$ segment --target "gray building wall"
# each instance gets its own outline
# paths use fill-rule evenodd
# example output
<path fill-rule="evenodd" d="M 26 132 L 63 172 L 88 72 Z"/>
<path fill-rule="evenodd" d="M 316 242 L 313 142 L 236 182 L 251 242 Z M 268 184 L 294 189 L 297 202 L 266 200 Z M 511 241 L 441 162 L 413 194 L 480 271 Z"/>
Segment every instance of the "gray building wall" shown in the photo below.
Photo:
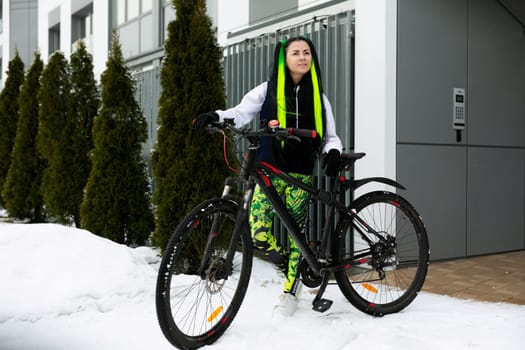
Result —
<path fill-rule="evenodd" d="M 398 0 L 398 62 L 397 109 L 397 179 L 408 187 L 407 196 L 417 207 L 425 222 L 429 233 L 432 260 L 459 257 L 521 249 L 525 248 L 525 35 L 523 26 L 505 10 L 497 0 Z M 459 141 L 452 127 L 453 88 L 464 88 L 466 92 L 466 124 Z"/>
<path fill-rule="evenodd" d="M 17 49 L 20 56 L 25 64 L 26 68 L 30 66 L 33 62 L 34 54 L 38 47 L 37 33 L 38 13 L 38 0 L 10 0 L 10 9 L 9 13 L 10 29 L 9 27 L 10 42 L 9 46 L 10 58 L 3 58 L 8 60 L 14 56 Z"/>
<path fill-rule="evenodd" d="M 298 4 L 298 0 L 267 0 L 263 1 L 257 0 L 250 0 L 249 9 L 249 18 L 250 24 L 254 24 L 258 23 L 262 21 L 267 21 L 273 18 L 278 14 L 280 16 L 284 15 L 288 13 L 292 13 L 297 11 Z"/>

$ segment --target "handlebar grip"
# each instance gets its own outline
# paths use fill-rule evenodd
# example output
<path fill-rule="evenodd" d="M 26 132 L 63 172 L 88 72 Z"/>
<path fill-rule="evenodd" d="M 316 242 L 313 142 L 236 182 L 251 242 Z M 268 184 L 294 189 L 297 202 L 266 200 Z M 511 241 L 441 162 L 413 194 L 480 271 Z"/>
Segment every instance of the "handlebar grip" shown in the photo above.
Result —
<path fill-rule="evenodd" d="M 297 136 L 302 137 L 315 139 L 317 136 L 317 132 L 314 130 L 305 129 L 295 128 L 289 128 L 288 131 L 288 135 L 291 136 Z"/>

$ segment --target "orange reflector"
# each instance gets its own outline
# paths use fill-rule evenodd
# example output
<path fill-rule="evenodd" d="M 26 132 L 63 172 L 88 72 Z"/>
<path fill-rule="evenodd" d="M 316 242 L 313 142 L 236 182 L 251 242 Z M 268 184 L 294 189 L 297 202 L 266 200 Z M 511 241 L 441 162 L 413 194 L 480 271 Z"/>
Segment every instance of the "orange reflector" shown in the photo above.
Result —
<path fill-rule="evenodd" d="M 210 322 L 211 322 L 222 312 L 223 308 L 224 307 L 220 306 L 218 308 L 214 310 L 210 316 L 208 317 L 207 321 Z"/>
<path fill-rule="evenodd" d="M 367 283 L 362 283 L 363 288 L 364 288 L 368 290 L 373 293 L 377 293 L 378 292 L 377 288 L 376 288 L 373 286 Z"/>

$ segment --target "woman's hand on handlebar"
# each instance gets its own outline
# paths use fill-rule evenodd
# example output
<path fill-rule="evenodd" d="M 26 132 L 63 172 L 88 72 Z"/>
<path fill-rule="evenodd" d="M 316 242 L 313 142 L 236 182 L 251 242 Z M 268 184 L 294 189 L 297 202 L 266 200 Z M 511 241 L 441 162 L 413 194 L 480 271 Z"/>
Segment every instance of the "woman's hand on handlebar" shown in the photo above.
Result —
<path fill-rule="evenodd" d="M 299 137 L 310 138 L 316 138 L 318 136 L 315 130 L 295 128 L 280 128 L 278 123 L 269 123 L 268 127 L 257 130 L 253 130 L 244 128 L 236 128 L 234 119 L 225 118 L 222 122 L 219 122 L 219 117 L 217 113 L 213 112 L 209 112 L 198 115 L 193 121 L 193 129 L 198 130 L 206 130 L 212 133 L 225 128 L 230 129 L 234 133 L 242 137 L 248 137 L 246 138 L 267 136 L 281 138 L 290 138 L 299 139 Z"/>
<path fill-rule="evenodd" d="M 218 122 L 219 120 L 219 115 L 215 112 L 208 112 L 200 114 L 193 120 L 193 129 L 196 130 L 204 130 L 210 124 L 214 122 Z"/>

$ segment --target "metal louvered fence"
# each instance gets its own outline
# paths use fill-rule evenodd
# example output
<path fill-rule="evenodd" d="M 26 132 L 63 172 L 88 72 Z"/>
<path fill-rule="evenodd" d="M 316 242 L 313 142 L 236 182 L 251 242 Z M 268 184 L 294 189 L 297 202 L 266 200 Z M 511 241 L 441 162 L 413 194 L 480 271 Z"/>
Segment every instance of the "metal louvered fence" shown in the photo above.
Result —
<path fill-rule="evenodd" d="M 320 64 L 324 91 L 331 102 L 336 122 L 336 130 L 343 143 L 343 147 L 348 151 L 353 148 L 354 102 L 353 82 L 354 78 L 354 12 L 344 12 L 335 15 L 318 18 L 274 32 L 247 39 L 241 42 L 230 45 L 224 48 L 224 70 L 227 98 L 227 107 L 235 106 L 248 91 L 269 78 L 275 46 L 281 39 L 303 35 L 311 39 L 316 48 Z M 320 239 L 320 234 L 325 215 L 324 209 L 320 204 L 310 205 L 309 226 L 310 240 L 315 241 Z M 274 230 L 283 245 L 287 244 L 282 225 L 277 220 Z M 319 186 L 326 188 L 321 170 L 316 166 L 315 179 Z M 257 121 L 252 121 L 252 128 L 258 127 Z M 349 193 L 346 201 L 350 200 Z"/>
<path fill-rule="evenodd" d="M 354 102 L 353 82 L 354 78 L 354 12 L 343 12 L 332 16 L 315 17 L 311 20 L 270 33 L 247 39 L 241 42 L 224 47 L 224 74 L 228 107 L 235 106 L 250 89 L 268 79 L 275 46 L 278 41 L 290 37 L 304 35 L 311 39 L 317 49 L 324 91 L 331 102 L 336 121 L 336 130 L 347 152 L 353 148 Z M 134 73 L 136 84 L 136 97 L 142 108 L 148 124 L 148 139 L 143 149 L 143 156 L 150 164 L 150 153 L 156 141 L 158 102 L 160 95 L 160 67 L 156 66 L 149 70 Z M 310 240 L 318 240 L 324 218 L 324 208 L 318 204 L 310 206 L 309 224 Z M 325 188 L 324 177 L 317 167 L 315 173 L 315 181 Z M 281 225 L 277 224 L 275 228 L 276 235 L 281 238 L 282 243 L 286 244 Z M 255 120 L 252 126 L 257 127 Z M 349 193 L 346 200 L 350 200 Z"/>

